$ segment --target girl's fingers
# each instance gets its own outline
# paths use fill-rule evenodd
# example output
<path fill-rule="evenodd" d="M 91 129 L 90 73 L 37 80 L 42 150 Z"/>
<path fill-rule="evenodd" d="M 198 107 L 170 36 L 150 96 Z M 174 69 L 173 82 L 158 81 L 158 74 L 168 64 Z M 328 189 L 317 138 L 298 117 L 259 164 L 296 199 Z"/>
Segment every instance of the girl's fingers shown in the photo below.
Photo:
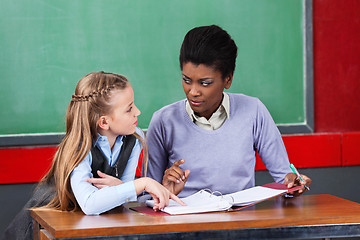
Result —
<path fill-rule="evenodd" d="M 159 209 L 159 200 L 156 195 L 153 196 L 154 202 L 153 210 L 158 211 Z"/>
<path fill-rule="evenodd" d="M 165 198 L 164 194 L 160 194 L 159 199 L 159 208 L 162 209 L 166 206 L 168 205 L 168 197 L 166 200 L 166 196 Z"/>
<path fill-rule="evenodd" d="M 88 178 L 90 179 L 86 179 L 85 181 L 93 184 L 99 184 L 103 182 L 103 179 L 99 178 Z"/>
<path fill-rule="evenodd" d="M 98 173 L 99 177 L 104 178 L 108 176 L 111 176 L 104 173 L 99 170 L 97 170 L 97 175 Z"/>
<path fill-rule="evenodd" d="M 175 201 L 184 206 L 186 206 L 186 204 L 179 198 L 175 195 L 171 193 L 170 196 L 171 199 Z"/>

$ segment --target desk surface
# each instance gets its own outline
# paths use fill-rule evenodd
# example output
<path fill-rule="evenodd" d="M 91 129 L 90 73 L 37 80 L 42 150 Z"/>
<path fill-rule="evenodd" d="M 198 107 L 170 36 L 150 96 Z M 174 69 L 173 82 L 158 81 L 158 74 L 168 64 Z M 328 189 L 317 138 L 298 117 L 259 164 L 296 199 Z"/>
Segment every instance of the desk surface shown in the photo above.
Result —
<path fill-rule="evenodd" d="M 316 230 L 317 234 L 328 237 L 349 235 L 354 236 L 360 236 L 360 204 L 330 195 L 323 195 L 305 195 L 295 198 L 287 199 L 281 196 L 273 198 L 236 212 L 223 212 L 181 215 L 172 216 L 168 215 L 153 216 L 139 213 L 128 209 L 129 206 L 115 209 L 108 213 L 97 216 L 87 216 L 80 212 L 61 212 L 49 210 L 33 210 L 31 214 L 36 222 L 40 224 L 45 230 L 55 238 L 87 237 L 92 236 L 123 235 L 157 233 L 177 233 L 207 231 L 237 231 L 241 235 L 243 230 L 255 229 L 259 235 L 263 229 L 263 234 L 267 235 L 276 230 L 279 237 L 281 232 L 297 234 L 302 231 L 304 238 Z M 311 231 L 303 231 L 311 227 Z"/>

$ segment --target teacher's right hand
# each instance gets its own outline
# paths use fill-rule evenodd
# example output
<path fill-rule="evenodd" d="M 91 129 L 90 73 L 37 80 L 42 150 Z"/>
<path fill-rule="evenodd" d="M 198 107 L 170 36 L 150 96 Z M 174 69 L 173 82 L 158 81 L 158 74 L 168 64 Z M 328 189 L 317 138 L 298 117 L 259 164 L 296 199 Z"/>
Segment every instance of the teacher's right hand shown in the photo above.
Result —
<path fill-rule="evenodd" d="M 184 187 L 190 173 L 190 170 L 187 170 L 183 171 L 179 166 L 185 162 L 185 160 L 177 160 L 179 161 L 175 161 L 173 165 L 165 171 L 163 178 L 162 183 L 169 191 L 176 195 L 177 195 L 181 192 Z"/>

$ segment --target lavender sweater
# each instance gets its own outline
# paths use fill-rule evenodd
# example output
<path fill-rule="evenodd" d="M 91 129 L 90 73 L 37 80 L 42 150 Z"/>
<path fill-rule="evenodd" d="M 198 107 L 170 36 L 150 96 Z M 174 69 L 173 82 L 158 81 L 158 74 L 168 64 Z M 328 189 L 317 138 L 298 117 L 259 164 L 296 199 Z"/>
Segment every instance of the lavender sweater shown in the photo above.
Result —
<path fill-rule="evenodd" d="M 280 134 L 269 112 L 259 99 L 240 94 L 229 94 L 230 100 L 230 116 L 219 129 L 212 131 L 202 129 L 192 122 L 185 110 L 185 99 L 166 106 L 154 113 L 147 134 L 149 149 L 149 155 L 148 176 L 162 183 L 163 174 L 166 168 L 171 166 L 176 160 L 185 159 L 185 163 L 180 166 L 184 170 L 188 168 L 191 172 L 183 190 L 178 196 L 185 197 L 199 190 L 206 188 L 226 194 L 255 186 L 254 170 L 257 150 L 266 167 L 276 182 L 283 182 L 285 175 L 291 171 L 286 151 Z"/>

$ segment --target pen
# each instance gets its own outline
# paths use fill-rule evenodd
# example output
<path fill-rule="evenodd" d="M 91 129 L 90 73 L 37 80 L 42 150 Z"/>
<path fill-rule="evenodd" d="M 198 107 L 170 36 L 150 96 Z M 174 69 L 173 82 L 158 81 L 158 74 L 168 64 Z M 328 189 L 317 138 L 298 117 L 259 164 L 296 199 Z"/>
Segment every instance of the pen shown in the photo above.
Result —
<path fill-rule="evenodd" d="M 293 164 L 290 164 L 290 167 L 293 172 L 298 176 L 301 181 L 305 181 L 303 179 Z M 310 188 L 306 185 L 303 186 L 308 190 L 310 190 Z"/>

